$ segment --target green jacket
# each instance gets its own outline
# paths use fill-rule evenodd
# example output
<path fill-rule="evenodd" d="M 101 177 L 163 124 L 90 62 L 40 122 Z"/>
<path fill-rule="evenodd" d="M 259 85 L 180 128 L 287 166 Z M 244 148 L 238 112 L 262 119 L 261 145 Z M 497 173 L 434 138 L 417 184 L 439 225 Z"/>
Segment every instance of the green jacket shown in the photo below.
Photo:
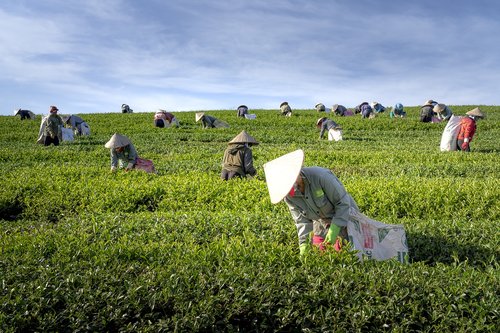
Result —
<path fill-rule="evenodd" d="M 51 114 L 47 117 L 45 127 L 45 136 L 49 136 L 52 138 L 59 137 L 60 141 L 62 138 L 62 133 L 61 129 L 64 125 L 64 123 L 62 119 L 59 115 L 55 114 Z"/>
<path fill-rule="evenodd" d="M 284 199 L 289 208 L 296 225 L 299 240 L 299 244 L 306 243 L 313 228 L 313 224 L 316 220 L 334 224 L 340 227 L 346 227 L 348 222 L 351 208 L 358 210 L 357 206 L 350 194 L 348 194 L 340 180 L 328 169 L 317 167 L 302 168 L 301 173 L 304 179 L 305 193 L 303 194 L 297 189 L 293 196 L 289 193 Z"/>
<path fill-rule="evenodd" d="M 129 145 L 125 146 L 124 151 L 122 152 L 118 152 L 114 149 L 110 149 L 111 153 L 111 167 L 115 167 L 116 168 L 118 164 L 118 162 L 120 162 L 120 166 L 124 166 L 124 164 L 126 168 L 130 163 L 130 167 L 133 167 L 136 163 L 137 157 L 137 152 L 135 148 L 131 142 Z"/>
<path fill-rule="evenodd" d="M 224 153 L 223 161 L 222 165 L 223 169 L 230 171 L 234 171 L 244 177 L 247 174 L 253 176 L 257 173 L 253 165 L 253 159 L 252 150 L 247 146 L 243 144 L 230 144 L 227 148 Z"/>

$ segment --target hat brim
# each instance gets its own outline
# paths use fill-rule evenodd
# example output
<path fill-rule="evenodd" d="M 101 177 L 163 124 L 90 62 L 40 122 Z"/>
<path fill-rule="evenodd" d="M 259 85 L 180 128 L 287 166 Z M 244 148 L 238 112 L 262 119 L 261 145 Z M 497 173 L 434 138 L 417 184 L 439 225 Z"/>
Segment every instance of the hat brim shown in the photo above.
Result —
<path fill-rule="evenodd" d="M 195 118 L 195 122 L 198 122 L 204 115 L 204 113 L 196 113 Z"/>
<path fill-rule="evenodd" d="M 120 147 L 123 147 L 131 143 L 129 139 L 125 136 L 115 133 L 108 142 L 104 145 L 106 147 L 104 148 L 112 149 Z"/>
<path fill-rule="evenodd" d="M 300 149 L 284 155 L 278 158 L 268 162 L 263 165 L 267 185 L 272 205 L 278 203 L 289 193 L 299 174 L 304 160 L 304 154 L 303 150 Z"/>

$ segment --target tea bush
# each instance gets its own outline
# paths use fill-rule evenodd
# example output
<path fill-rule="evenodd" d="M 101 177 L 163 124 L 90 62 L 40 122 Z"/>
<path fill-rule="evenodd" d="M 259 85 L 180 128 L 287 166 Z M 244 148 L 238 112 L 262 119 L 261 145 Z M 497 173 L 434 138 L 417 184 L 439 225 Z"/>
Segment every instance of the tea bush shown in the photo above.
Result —
<path fill-rule="evenodd" d="M 177 112 L 182 128 L 153 128 L 153 113 L 81 114 L 91 127 L 92 136 L 50 147 L 35 144 L 40 122 L 22 121 L 14 117 L 0 117 L 0 163 L 2 167 L 0 202 L 0 330 L 7 332 L 42 331 L 74 332 L 103 331 L 136 332 L 180 331 L 199 332 L 213 331 L 398 332 L 497 332 L 499 321 L 499 180 L 500 162 L 498 145 L 500 112 L 496 106 L 481 106 L 489 118 L 479 122 L 471 153 L 439 152 L 439 142 L 445 123 L 425 124 L 418 121 L 418 107 L 409 107 L 407 119 L 390 119 L 387 113 L 372 119 L 331 116 L 345 129 L 343 142 L 321 141 L 314 125 L 320 114 L 312 110 L 296 110 L 291 118 L 280 117 L 277 110 L 255 110 L 256 120 L 237 119 L 235 110 L 206 111 L 228 122 L 231 128 L 203 130 L 194 120 L 194 112 Z M 359 261 L 353 253 L 316 252 L 299 259 L 296 231 L 285 203 L 271 205 L 262 168 L 263 163 L 298 148 L 305 149 L 305 166 L 317 165 L 334 170 L 365 214 L 383 222 L 404 224 L 410 249 L 410 263 Z M 253 148 L 254 164 L 258 171 L 255 178 L 222 182 L 219 177 L 225 145 L 244 128 L 261 143 Z M 103 144 L 116 132 L 129 136 L 141 157 L 154 160 L 158 174 L 110 172 L 110 156 Z M 463 114 L 473 106 L 452 106 L 455 114 Z"/>

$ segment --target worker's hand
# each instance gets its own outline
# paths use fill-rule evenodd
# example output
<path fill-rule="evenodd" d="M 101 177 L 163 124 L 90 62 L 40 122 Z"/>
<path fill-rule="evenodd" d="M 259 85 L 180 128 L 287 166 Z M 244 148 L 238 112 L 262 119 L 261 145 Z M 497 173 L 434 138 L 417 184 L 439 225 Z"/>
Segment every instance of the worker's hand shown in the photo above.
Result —
<path fill-rule="evenodd" d="M 468 150 L 469 150 L 469 143 L 467 142 L 463 142 L 461 146 L 461 149 L 465 151 Z"/>
<path fill-rule="evenodd" d="M 335 243 L 340 232 L 340 227 L 332 223 L 329 228 L 328 232 L 325 238 L 325 241 L 330 244 L 335 244 Z"/>
<path fill-rule="evenodd" d="M 112 166 L 110 171 L 113 173 L 116 172 L 116 167 Z"/>
<path fill-rule="evenodd" d="M 324 251 L 326 249 L 326 245 L 325 240 L 323 237 L 316 235 L 314 235 L 312 239 L 312 244 L 317 247 L 318 247 L 320 251 Z"/>
<path fill-rule="evenodd" d="M 305 255 L 310 252 L 310 245 L 307 243 L 302 243 L 304 244 L 300 244 L 299 249 L 300 255 L 301 257 Z"/>

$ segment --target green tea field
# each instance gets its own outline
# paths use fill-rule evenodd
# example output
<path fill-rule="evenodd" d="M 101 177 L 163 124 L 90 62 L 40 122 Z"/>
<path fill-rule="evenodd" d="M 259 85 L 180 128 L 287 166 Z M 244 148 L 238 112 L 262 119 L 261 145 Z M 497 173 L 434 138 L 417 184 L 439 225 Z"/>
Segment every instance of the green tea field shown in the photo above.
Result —
<path fill-rule="evenodd" d="M 153 113 L 109 113 L 80 115 L 91 127 L 92 135 L 48 147 L 36 143 L 41 117 L 34 122 L 7 115 L 0 119 L 0 332 L 498 332 L 500 325 L 500 106 L 480 106 L 488 117 L 478 122 L 470 153 L 440 151 L 439 144 L 445 123 L 420 123 L 417 107 L 407 107 L 408 118 L 391 119 L 386 111 L 374 119 L 328 115 L 343 127 L 343 141 L 320 140 L 315 124 L 320 114 L 314 110 L 295 110 L 292 118 L 278 116 L 278 110 L 250 110 L 256 117 L 255 121 L 237 117 L 234 110 L 205 111 L 230 124 L 230 128 L 204 129 L 195 120 L 195 112 L 176 112 L 181 128 L 154 128 Z M 305 150 L 305 166 L 319 166 L 331 169 L 339 178 L 364 214 L 376 220 L 405 226 L 409 250 L 409 262 L 358 260 L 353 252 L 316 251 L 300 258 L 295 226 L 285 203 L 271 205 L 262 164 L 297 149 Z M 221 163 L 226 143 L 244 129 L 261 143 L 252 148 L 257 176 L 225 182 L 220 179 Z M 153 160 L 158 174 L 150 174 L 140 171 L 110 173 L 110 151 L 103 146 L 116 131 L 129 137 L 141 157 Z M 476 106 L 451 106 L 455 114 L 462 115 Z"/>

